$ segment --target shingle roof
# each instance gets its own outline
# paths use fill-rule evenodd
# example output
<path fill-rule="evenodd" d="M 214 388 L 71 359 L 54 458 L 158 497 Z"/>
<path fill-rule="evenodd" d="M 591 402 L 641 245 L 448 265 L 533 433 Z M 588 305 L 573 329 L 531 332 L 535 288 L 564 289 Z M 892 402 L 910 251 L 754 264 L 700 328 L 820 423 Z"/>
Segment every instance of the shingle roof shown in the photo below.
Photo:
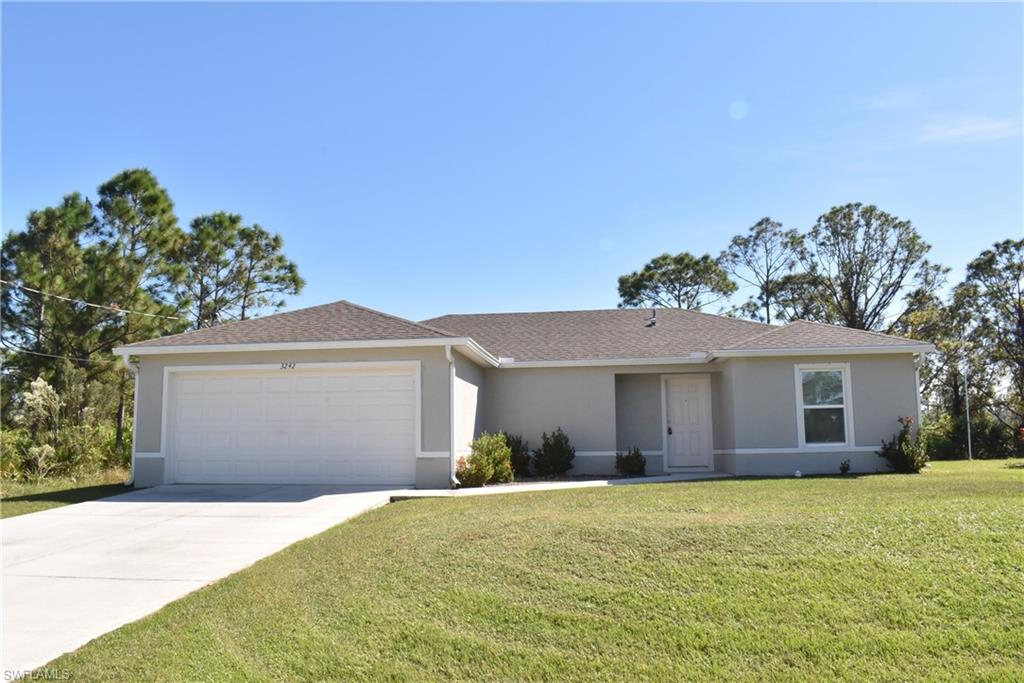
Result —
<path fill-rule="evenodd" d="M 512 358 L 518 361 L 546 361 L 555 360 L 677 358 L 721 348 L 736 341 L 774 328 L 762 323 L 678 309 L 657 309 L 657 325 L 648 327 L 651 309 L 606 309 L 600 310 L 522 313 L 447 315 L 423 322 L 473 339 L 495 356 Z"/>
<path fill-rule="evenodd" d="M 333 303 L 242 321 L 225 323 L 217 326 L 145 341 L 130 345 L 126 348 L 153 346 L 246 344 L 253 343 L 319 342 L 429 338 L 444 338 L 453 336 L 445 331 L 367 308 L 344 300 Z"/>
<path fill-rule="evenodd" d="M 725 351 L 742 350 L 780 350 L 798 348 L 818 349 L 860 347 L 876 347 L 918 345 L 924 345 L 924 342 L 876 332 L 799 320 L 780 327 L 776 327 L 761 333 L 715 350 Z"/>
<path fill-rule="evenodd" d="M 927 346 L 920 342 L 884 334 L 802 321 L 779 326 L 680 309 L 657 309 L 657 325 L 650 326 L 651 309 L 619 309 L 518 313 L 447 315 L 418 323 L 344 301 L 327 304 L 136 343 L 124 348 L 241 344 L 471 338 L 494 356 L 523 361 L 569 361 L 685 358 L 695 354 L 802 349 L 904 347 L 909 344 Z"/>

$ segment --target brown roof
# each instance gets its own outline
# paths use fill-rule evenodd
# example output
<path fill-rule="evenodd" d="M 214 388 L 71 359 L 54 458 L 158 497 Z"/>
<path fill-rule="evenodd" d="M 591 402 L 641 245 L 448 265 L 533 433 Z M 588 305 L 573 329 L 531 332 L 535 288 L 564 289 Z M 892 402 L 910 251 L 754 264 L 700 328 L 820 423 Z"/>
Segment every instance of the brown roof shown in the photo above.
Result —
<path fill-rule="evenodd" d="M 517 361 L 611 359 L 677 358 L 710 351 L 773 328 L 761 323 L 679 309 L 657 309 L 657 325 L 646 326 L 652 314 L 651 309 L 606 309 L 601 310 L 522 313 L 448 315 L 423 322 L 473 339 L 495 356 L 512 358 Z"/>
<path fill-rule="evenodd" d="M 129 348 L 152 346 L 245 344 L 254 343 L 320 342 L 428 338 L 443 338 L 453 336 L 442 330 L 377 311 L 345 301 L 338 302 L 241 321 L 225 323 L 212 327 L 132 344 Z"/>
<path fill-rule="evenodd" d="M 822 349 L 832 348 L 904 346 L 909 344 L 920 345 L 925 344 L 919 341 L 881 333 L 800 320 L 781 327 L 777 327 L 716 350 L 728 351 L 737 350 L 780 350 L 797 348 Z"/>

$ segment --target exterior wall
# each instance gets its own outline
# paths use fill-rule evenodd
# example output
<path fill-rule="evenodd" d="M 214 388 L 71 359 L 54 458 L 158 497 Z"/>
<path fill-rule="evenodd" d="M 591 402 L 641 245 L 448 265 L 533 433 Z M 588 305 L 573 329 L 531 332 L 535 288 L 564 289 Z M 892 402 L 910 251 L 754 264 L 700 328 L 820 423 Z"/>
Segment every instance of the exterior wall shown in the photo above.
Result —
<path fill-rule="evenodd" d="M 594 367 L 575 367 L 571 368 L 489 368 L 485 370 L 484 389 L 484 425 L 487 432 L 502 431 L 522 435 L 534 449 L 540 445 L 542 432 L 551 432 L 560 426 L 568 435 L 578 451 L 614 451 L 616 442 L 615 429 L 615 392 L 614 373 L 610 368 Z"/>
<path fill-rule="evenodd" d="M 484 372 L 482 368 L 460 354 L 456 353 L 453 356 L 455 370 L 454 389 L 454 411 L 455 455 L 456 459 L 470 452 L 470 444 L 483 430 L 482 409 L 484 404 L 479 400 L 480 391 L 484 381 Z"/>
<path fill-rule="evenodd" d="M 711 375 L 715 470 L 739 474 L 784 476 L 798 469 L 806 473 L 835 473 L 841 461 L 849 458 L 854 472 L 885 471 L 888 465 L 873 453 L 880 441 L 896 432 L 898 416 L 916 415 L 918 401 L 914 357 L 910 354 L 833 357 L 829 356 L 729 359 L 709 364 L 632 366 L 525 368 L 481 368 L 457 352 L 453 354 L 454 374 L 441 347 L 279 352 L 214 353 L 143 356 L 140 363 L 135 452 L 155 457 L 137 457 L 135 469 L 136 486 L 162 484 L 164 467 L 160 446 L 164 367 L 176 365 L 214 365 L 416 360 L 421 362 L 421 442 L 417 462 L 417 486 L 433 488 L 448 486 L 454 433 L 455 457 L 468 451 L 468 443 L 483 430 L 519 433 L 536 449 L 543 433 L 562 426 L 578 451 L 573 474 L 614 474 L 614 452 L 636 445 L 648 456 L 648 473 L 662 472 L 662 419 L 661 374 L 706 373 Z M 798 448 L 795 363 L 849 362 L 855 445 L 841 449 Z"/>
<path fill-rule="evenodd" d="M 883 438 L 889 438 L 898 430 L 897 417 L 916 415 L 918 402 L 915 363 L 912 354 L 888 355 L 782 357 L 731 359 L 724 361 L 723 380 L 727 386 L 722 394 L 731 393 L 732 431 L 734 446 L 720 449 L 716 456 L 720 468 L 738 474 L 763 475 L 788 475 L 799 469 L 803 473 L 838 473 L 840 462 L 849 458 L 853 472 L 888 471 L 888 463 L 874 453 Z M 855 441 L 852 446 L 829 448 L 812 447 L 798 448 L 797 395 L 794 365 L 814 363 L 848 363 L 850 367 L 852 421 Z"/>
<path fill-rule="evenodd" d="M 617 374 L 615 378 L 615 395 L 617 450 L 624 451 L 633 447 L 640 448 L 642 452 L 656 451 L 660 452 L 662 448 L 662 391 L 660 374 Z"/>
<path fill-rule="evenodd" d="M 716 471 L 750 475 L 789 475 L 798 468 L 804 473 L 837 473 L 841 462 L 849 458 L 853 472 L 886 471 L 889 465 L 874 453 L 882 438 L 889 438 L 897 429 L 896 417 L 917 414 L 917 389 L 914 357 L 910 354 L 891 355 L 779 357 L 722 360 L 706 365 L 486 369 L 483 396 L 483 424 L 488 431 L 504 430 L 524 436 L 533 448 L 539 445 L 541 432 L 563 427 L 577 448 L 573 474 L 614 474 L 614 452 L 636 445 L 648 456 L 648 473 L 662 472 L 661 374 L 710 373 L 712 384 L 713 437 Z M 850 364 L 851 399 L 855 445 L 834 449 L 798 448 L 795 364 L 841 362 Z"/>
<path fill-rule="evenodd" d="M 446 489 L 450 487 L 450 478 L 451 474 L 449 461 L 448 457 L 440 458 L 436 457 L 426 458 L 417 458 L 416 467 L 416 487 L 423 489 Z"/>
<path fill-rule="evenodd" d="M 714 394 L 716 366 L 701 364 L 686 365 L 612 366 L 529 368 L 489 368 L 484 371 L 483 406 L 483 424 L 486 431 L 504 431 L 522 435 L 533 449 L 540 445 L 542 432 L 550 432 L 560 427 L 568 434 L 577 452 L 571 472 L 575 474 L 615 475 L 615 452 L 636 445 L 647 455 L 647 472 L 653 474 L 663 472 L 661 423 L 661 375 L 680 373 L 712 373 Z"/>
<path fill-rule="evenodd" d="M 422 454 L 435 457 L 417 458 L 417 486 L 435 487 L 439 485 L 436 476 L 426 474 L 422 484 L 418 473 L 434 473 L 434 466 L 420 464 L 424 460 L 438 460 L 444 472 L 439 484 L 447 488 L 450 445 L 450 403 L 449 398 L 450 376 L 449 365 L 442 347 L 315 350 L 311 351 L 198 353 L 145 356 L 140 357 L 138 383 L 138 403 L 136 407 L 136 452 L 157 456 L 136 458 L 135 486 L 151 486 L 164 483 L 164 462 L 161 452 L 161 433 L 164 368 L 168 366 L 186 366 L 264 364 L 276 365 L 284 362 L 307 363 L 326 362 L 418 360 L 421 364 L 421 430 L 419 447 Z"/>

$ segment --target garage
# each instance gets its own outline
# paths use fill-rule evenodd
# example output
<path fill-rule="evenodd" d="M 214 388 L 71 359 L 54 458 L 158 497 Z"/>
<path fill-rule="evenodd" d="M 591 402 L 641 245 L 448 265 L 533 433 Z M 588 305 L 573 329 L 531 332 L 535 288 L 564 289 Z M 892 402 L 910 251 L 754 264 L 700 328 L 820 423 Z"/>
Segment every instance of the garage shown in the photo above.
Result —
<path fill-rule="evenodd" d="M 205 367 L 168 367 L 165 377 L 165 475 L 168 483 L 293 483 L 405 486 L 414 484 L 419 426 L 418 366 L 407 363 L 353 363 L 283 364 L 273 366 Z"/>

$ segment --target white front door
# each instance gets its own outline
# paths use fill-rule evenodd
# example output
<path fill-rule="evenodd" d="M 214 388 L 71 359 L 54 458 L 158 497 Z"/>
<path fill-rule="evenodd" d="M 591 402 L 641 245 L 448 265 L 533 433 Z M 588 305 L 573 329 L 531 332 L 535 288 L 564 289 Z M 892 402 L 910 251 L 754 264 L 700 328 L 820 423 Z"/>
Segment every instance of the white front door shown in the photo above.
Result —
<path fill-rule="evenodd" d="M 345 367 L 184 372 L 171 372 L 167 431 L 169 458 L 167 478 L 172 483 L 246 483 L 411 485 L 415 479 L 417 410 L 416 399 L 417 372 L 406 366 L 363 367 L 355 364 Z"/>
<path fill-rule="evenodd" d="M 713 461 L 711 399 L 710 377 L 706 375 L 676 375 L 664 377 L 665 407 L 666 468 L 699 467 L 712 467 Z"/>

